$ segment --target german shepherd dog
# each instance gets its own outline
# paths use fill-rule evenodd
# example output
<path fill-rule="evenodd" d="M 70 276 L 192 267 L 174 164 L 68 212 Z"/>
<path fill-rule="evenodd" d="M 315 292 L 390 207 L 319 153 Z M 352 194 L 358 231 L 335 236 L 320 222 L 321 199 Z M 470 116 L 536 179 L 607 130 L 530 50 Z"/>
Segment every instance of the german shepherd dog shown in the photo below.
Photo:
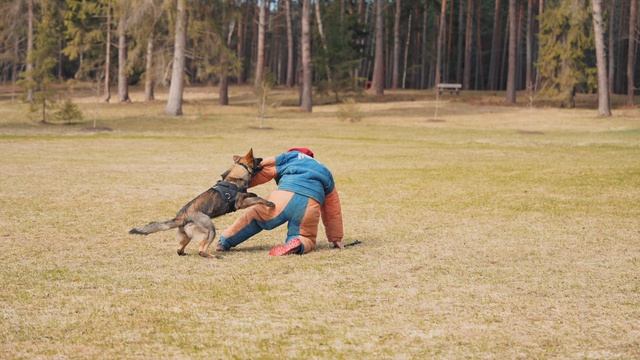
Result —
<path fill-rule="evenodd" d="M 185 255 L 185 248 L 194 237 L 200 239 L 199 250 L 199 255 L 203 257 L 212 257 L 207 251 L 216 234 L 216 230 L 210 219 L 215 218 L 233 211 L 255 205 L 264 205 L 272 208 L 276 206 L 271 202 L 259 197 L 255 194 L 247 192 L 248 185 L 253 177 L 260 169 L 261 158 L 254 158 L 252 148 L 243 158 L 237 155 L 233 157 L 234 163 L 231 168 L 223 173 L 221 181 L 189 202 L 181 208 L 173 219 L 162 222 L 152 222 L 141 227 L 132 228 L 129 232 L 130 234 L 147 235 L 155 232 L 178 228 L 177 238 L 180 245 L 176 253 L 181 256 Z"/>

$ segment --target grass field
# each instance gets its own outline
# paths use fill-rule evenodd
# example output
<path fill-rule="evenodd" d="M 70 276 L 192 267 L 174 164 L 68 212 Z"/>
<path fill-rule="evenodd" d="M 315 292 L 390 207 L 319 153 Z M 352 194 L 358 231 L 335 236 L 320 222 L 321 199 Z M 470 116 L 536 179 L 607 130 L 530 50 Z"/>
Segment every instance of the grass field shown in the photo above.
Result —
<path fill-rule="evenodd" d="M 84 122 L 71 125 L 43 125 L 27 120 L 25 105 L 3 100 L 0 105 L 0 358 L 398 358 L 640 358 L 640 110 L 617 108 L 613 118 L 600 119 L 593 109 L 566 110 L 471 104 L 448 97 L 439 103 L 438 119 L 431 118 L 435 104 L 429 93 L 398 92 L 387 97 L 397 101 L 358 103 L 361 122 L 342 121 L 336 116 L 341 106 L 317 106 L 310 115 L 285 105 L 294 102 L 294 92 L 278 91 L 273 96 L 281 106 L 270 110 L 265 129 L 255 129 L 258 123 L 248 89 L 233 90 L 231 101 L 238 105 L 222 108 L 211 99 L 212 88 L 188 89 L 184 117 L 177 119 L 163 116 L 164 102 L 141 103 L 136 92 L 133 104 L 102 104 L 91 98 L 77 99 L 86 116 Z M 144 238 L 127 235 L 129 227 L 171 217 L 183 204 L 213 184 L 231 162 L 231 157 L 252 147 L 258 156 L 275 155 L 291 146 L 309 146 L 333 170 L 342 199 L 347 243 L 359 239 L 363 244 L 340 251 L 331 249 L 321 234 L 317 251 L 304 256 L 268 258 L 268 248 L 284 240 L 285 228 L 262 233 L 218 259 L 201 259 L 192 243 L 185 258 L 177 256 L 173 230 Z M 238 213 L 214 220 L 219 232 L 232 222 Z M 94 121 L 111 132 L 95 132 L 84 129 Z M 262 196 L 275 188 L 272 184 L 255 189 Z"/>

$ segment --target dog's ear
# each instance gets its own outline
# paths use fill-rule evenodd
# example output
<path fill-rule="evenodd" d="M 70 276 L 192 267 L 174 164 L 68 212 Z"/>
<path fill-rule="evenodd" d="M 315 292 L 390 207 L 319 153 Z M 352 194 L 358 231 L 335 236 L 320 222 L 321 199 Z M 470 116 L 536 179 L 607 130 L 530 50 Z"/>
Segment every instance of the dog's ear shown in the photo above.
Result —
<path fill-rule="evenodd" d="M 240 161 L 243 158 L 238 155 L 234 155 L 233 157 L 233 161 L 236 163 Z"/>
<path fill-rule="evenodd" d="M 254 156 L 253 154 L 253 150 L 251 147 L 250 149 L 246 155 L 245 154 L 245 158 L 249 163 L 253 163 Z"/>

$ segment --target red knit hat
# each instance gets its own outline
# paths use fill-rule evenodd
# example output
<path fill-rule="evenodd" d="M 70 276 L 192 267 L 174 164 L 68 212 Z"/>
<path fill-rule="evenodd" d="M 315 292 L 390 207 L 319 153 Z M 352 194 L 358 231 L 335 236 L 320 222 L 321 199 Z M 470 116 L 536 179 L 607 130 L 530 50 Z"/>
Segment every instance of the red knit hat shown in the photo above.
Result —
<path fill-rule="evenodd" d="M 313 158 L 314 157 L 314 153 L 309 148 L 303 147 L 293 147 L 288 150 L 288 152 L 295 151 L 300 152 L 304 154 Z"/>

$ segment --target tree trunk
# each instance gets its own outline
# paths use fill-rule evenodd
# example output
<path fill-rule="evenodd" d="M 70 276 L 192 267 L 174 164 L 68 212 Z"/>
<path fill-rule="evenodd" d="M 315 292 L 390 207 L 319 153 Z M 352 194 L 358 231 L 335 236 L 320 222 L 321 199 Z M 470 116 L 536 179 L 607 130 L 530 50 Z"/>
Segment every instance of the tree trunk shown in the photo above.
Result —
<path fill-rule="evenodd" d="M 83 76 L 82 74 L 84 66 L 83 64 L 84 60 L 84 51 L 82 50 L 79 51 L 78 62 L 78 67 L 75 74 L 74 75 L 74 79 L 76 80 L 80 80 Z"/>
<path fill-rule="evenodd" d="M 118 97 L 120 102 L 130 102 L 128 91 L 128 84 L 126 64 L 127 56 L 126 29 L 126 19 L 125 12 L 123 9 L 119 19 L 117 31 L 118 33 Z"/>
<path fill-rule="evenodd" d="M 393 29 L 386 27 L 384 33 L 384 42 L 385 48 L 384 53 L 385 55 L 385 59 L 383 68 L 385 69 L 384 74 L 384 87 L 389 88 L 391 84 L 392 76 L 392 71 L 389 71 L 392 69 L 393 55 L 393 43 L 392 39 L 388 39 L 393 35 L 389 32 Z M 382 21 L 386 21 L 386 19 Z"/>
<path fill-rule="evenodd" d="M 62 82 L 63 78 L 62 74 L 63 56 L 63 39 L 59 37 L 58 42 L 58 56 L 57 73 L 57 77 L 58 81 Z"/>
<path fill-rule="evenodd" d="M 449 10 L 449 21 L 448 26 L 446 29 L 447 40 L 446 41 L 446 46 L 447 50 L 446 55 L 446 61 L 443 62 L 444 67 L 443 76 L 444 81 L 448 81 L 451 73 L 450 66 L 453 60 L 452 52 L 453 46 L 452 42 L 453 32 L 454 7 L 454 0 L 450 0 L 449 5 L 450 9 Z"/>
<path fill-rule="evenodd" d="M 540 26 L 541 20 L 543 16 L 544 10 L 544 0 L 537 0 L 539 1 L 538 8 L 538 33 L 540 30 Z M 535 88 L 538 89 L 540 88 L 540 82 L 541 80 L 540 71 L 536 71 Z M 537 54 L 537 58 L 540 59 L 540 50 L 541 48 L 540 43 L 538 40 Z"/>
<path fill-rule="evenodd" d="M 528 0 L 527 9 L 526 36 L 526 65 L 525 86 L 528 91 L 532 91 L 533 87 L 532 71 L 533 55 L 532 53 L 533 49 L 533 36 L 532 32 L 533 26 L 533 0 Z"/>
<path fill-rule="evenodd" d="M 464 0 L 459 0 L 458 23 L 457 51 L 456 68 L 456 83 L 463 83 L 463 56 L 464 52 L 463 50 L 465 35 L 468 28 L 465 28 Z M 469 0 L 466 1 L 469 2 Z"/>
<path fill-rule="evenodd" d="M 634 83 L 636 55 L 636 30 L 637 24 L 638 0 L 630 0 L 629 27 L 628 55 L 627 64 L 627 104 L 633 106 L 634 104 L 634 93 L 635 87 Z"/>
<path fill-rule="evenodd" d="M 473 32 L 473 18 L 474 0 L 467 0 L 467 13 L 465 29 L 465 40 L 464 63 L 463 89 L 467 90 L 470 89 L 471 75 L 471 67 Z"/>
<path fill-rule="evenodd" d="M 421 47 L 421 65 L 420 80 L 419 87 L 422 89 L 426 88 L 427 84 L 427 44 L 428 46 L 427 37 L 428 15 L 428 0 L 424 0 L 424 5 L 422 23 L 422 29 L 421 38 L 422 42 Z"/>
<path fill-rule="evenodd" d="M 522 70 L 524 70 L 522 64 L 527 64 L 524 60 L 523 62 L 522 40 L 523 25 L 525 16 L 525 7 L 523 3 L 516 0 L 517 8 L 516 33 L 516 90 L 524 88 L 523 84 L 524 80 L 523 78 L 525 75 Z"/>
<path fill-rule="evenodd" d="M 329 52 L 328 50 L 326 37 L 324 32 L 320 6 L 320 0 L 315 0 L 315 12 L 318 31 L 323 49 L 325 53 L 329 57 Z M 328 61 L 325 65 L 325 69 L 328 81 L 331 85 L 332 81 L 332 77 L 331 70 L 329 66 Z"/>
<path fill-rule="evenodd" d="M 406 87 L 406 81 L 408 62 L 409 49 L 411 36 L 412 13 L 409 14 L 407 29 L 407 32 L 405 44 L 404 59 L 403 73 L 402 82 L 402 88 L 405 89 Z"/>
<path fill-rule="evenodd" d="M 509 38 L 508 61 L 507 86 L 506 95 L 506 102 L 509 104 L 516 104 L 516 90 L 515 86 L 516 78 L 517 33 L 516 16 L 516 0 L 509 0 L 509 10 L 508 14 L 509 28 Z"/>
<path fill-rule="evenodd" d="M 286 87 L 293 87 L 294 83 L 294 51 L 293 34 L 291 14 L 291 0 L 285 0 L 286 29 L 287 33 L 287 60 L 286 83 Z"/>
<path fill-rule="evenodd" d="M 500 12 L 501 8 L 501 0 L 496 0 L 494 10 L 494 18 L 491 49 L 488 79 L 488 87 L 490 90 L 494 90 L 498 89 L 498 67 L 500 63 L 500 47 L 502 43 L 502 33 L 501 16 Z"/>
<path fill-rule="evenodd" d="M 110 75 L 111 53 L 111 1 L 109 0 L 107 3 L 107 18 L 106 29 L 107 33 L 106 36 L 105 51 L 106 49 L 105 58 L 105 75 L 104 86 L 105 96 L 104 101 L 109 102 L 111 97 L 110 86 Z"/>
<path fill-rule="evenodd" d="M 602 7 L 601 0 L 592 0 L 593 14 L 593 22 L 595 39 L 598 83 L 598 111 L 600 116 L 611 116 L 609 92 L 606 60 L 605 52 L 603 24 Z"/>
<path fill-rule="evenodd" d="M 312 79 L 310 39 L 310 0 L 302 0 L 301 26 L 302 30 L 301 44 L 302 50 L 302 83 L 301 106 L 302 110 L 308 112 L 312 112 Z"/>
<path fill-rule="evenodd" d="M 33 16 L 33 0 L 27 0 L 28 10 L 28 20 L 27 43 L 27 53 L 26 57 L 27 61 L 26 66 L 27 79 L 28 83 L 27 94 L 27 101 L 31 103 L 33 102 Z"/>
<path fill-rule="evenodd" d="M 266 16 L 266 0 L 260 0 L 260 6 L 258 28 L 258 40 L 257 51 L 256 70 L 254 82 L 254 85 L 256 88 L 260 86 L 263 80 L 264 75 L 265 45 L 265 38 Z"/>
<path fill-rule="evenodd" d="M 401 4 L 401 0 L 396 0 L 396 5 L 394 21 L 393 46 L 393 55 L 392 76 L 391 89 L 398 89 L 399 75 L 400 49 L 400 26 Z"/>
<path fill-rule="evenodd" d="M 509 40 L 509 36 L 510 22 L 508 20 L 504 22 L 504 26 L 502 50 L 500 57 L 500 65 L 499 72 L 497 75 L 497 89 L 495 90 L 500 90 L 505 88 L 506 83 L 505 76 L 507 74 L 508 58 Z"/>
<path fill-rule="evenodd" d="M 245 58 L 244 53 L 245 31 L 246 31 L 245 26 L 246 28 L 245 14 L 241 6 L 240 11 L 241 12 L 238 18 L 237 39 L 237 43 L 236 47 L 238 60 L 241 62 L 241 68 L 238 74 L 237 79 L 237 84 L 242 84 L 245 82 L 244 75 L 245 71 L 244 60 Z"/>
<path fill-rule="evenodd" d="M 369 36 L 364 36 L 362 40 L 362 46 L 363 46 L 361 58 L 361 69 L 358 75 L 359 77 L 363 78 L 363 85 L 366 90 L 369 87 L 372 74 L 372 69 L 375 56 L 375 16 L 376 2 L 374 1 L 371 6 L 366 6 L 364 12 L 363 29 Z"/>
<path fill-rule="evenodd" d="M 430 39 L 430 52 L 431 56 L 429 56 L 429 67 L 427 83 L 428 88 L 434 87 L 435 83 L 435 76 L 438 71 L 436 69 L 436 58 L 438 41 L 439 33 L 439 17 L 435 16 L 436 3 L 434 1 L 433 5 L 434 9 L 434 13 L 433 20 L 431 24 Z"/>
<path fill-rule="evenodd" d="M 166 111 L 167 115 L 177 116 L 182 115 L 182 105 L 184 85 L 185 53 L 186 42 L 187 20 L 186 0 L 177 0 L 177 12 L 175 30 L 174 54 L 171 81 Z"/>
<path fill-rule="evenodd" d="M 442 0 L 441 5 L 441 11 L 440 15 L 438 35 L 437 44 L 436 67 L 435 72 L 435 83 L 436 87 L 440 84 L 441 80 L 442 58 L 443 45 L 444 41 L 445 32 L 446 10 L 446 0 Z"/>
<path fill-rule="evenodd" d="M 150 101 L 154 100 L 154 86 L 155 84 L 153 70 L 153 59 L 154 45 L 153 30 L 149 35 L 147 42 L 146 58 L 145 75 L 145 101 Z"/>
<path fill-rule="evenodd" d="M 383 16 L 384 6 L 384 0 L 376 0 L 376 11 L 375 34 L 375 53 L 373 75 L 371 89 L 378 96 L 382 96 L 384 93 L 384 85 L 385 80 L 384 75 L 384 24 Z"/>
<path fill-rule="evenodd" d="M 16 95 L 16 85 L 18 77 L 19 50 L 20 48 L 20 37 L 18 34 L 14 34 L 15 39 L 14 40 L 14 50 L 12 68 L 12 103 L 15 99 Z"/>
<path fill-rule="evenodd" d="M 615 68 L 619 70 L 615 72 L 614 88 L 616 93 L 625 93 L 627 89 L 624 70 L 627 64 L 627 58 L 624 57 L 629 46 L 625 47 L 622 43 L 622 39 L 628 38 L 628 29 L 629 27 L 626 21 L 630 18 L 626 16 L 626 4 L 628 4 L 628 0 L 625 1 L 620 1 L 619 5 L 617 31 L 616 37 L 621 45 L 617 50 L 617 54 L 614 58 L 616 62 Z"/>
<path fill-rule="evenodd" d="M 614 86 L 615 60 L 615 45 L 614 32 L 616 0 L 610 0 L 610 4 L 608 18 L 609 22 L 608 33 L 608 79 L 609 93 L 611 96 L 614 92 Z"/>
<path fill-rule="evenodd" d="M 479 2 L 475 7 L 476 19 L 476 57 L 476 64 L 477 62 L 476 71 L 476 89 L 480 90 L 484 88 L 485 80 L 484 73 L 483 52 L 483 48 L 481 36 L 481 7 Z"/>
<path fill-rule="evenodd" d="M 229 67 L 227 52 L 231 51 L 231 47 L 232 37 L 234 30 L 235 22 L 231 19 L 228 30 L 226 34 L 226 45 L 222 45 L 220 64 L 221 68 L 220 71 L 219 94 L 219 105 L 225 106 L 229 104 L 229 100 L 228 91 L 229 84 L 228 65 Z M 223 24 L 226 23 L 226 11 L 224 16 L 223 14 Z"/>

